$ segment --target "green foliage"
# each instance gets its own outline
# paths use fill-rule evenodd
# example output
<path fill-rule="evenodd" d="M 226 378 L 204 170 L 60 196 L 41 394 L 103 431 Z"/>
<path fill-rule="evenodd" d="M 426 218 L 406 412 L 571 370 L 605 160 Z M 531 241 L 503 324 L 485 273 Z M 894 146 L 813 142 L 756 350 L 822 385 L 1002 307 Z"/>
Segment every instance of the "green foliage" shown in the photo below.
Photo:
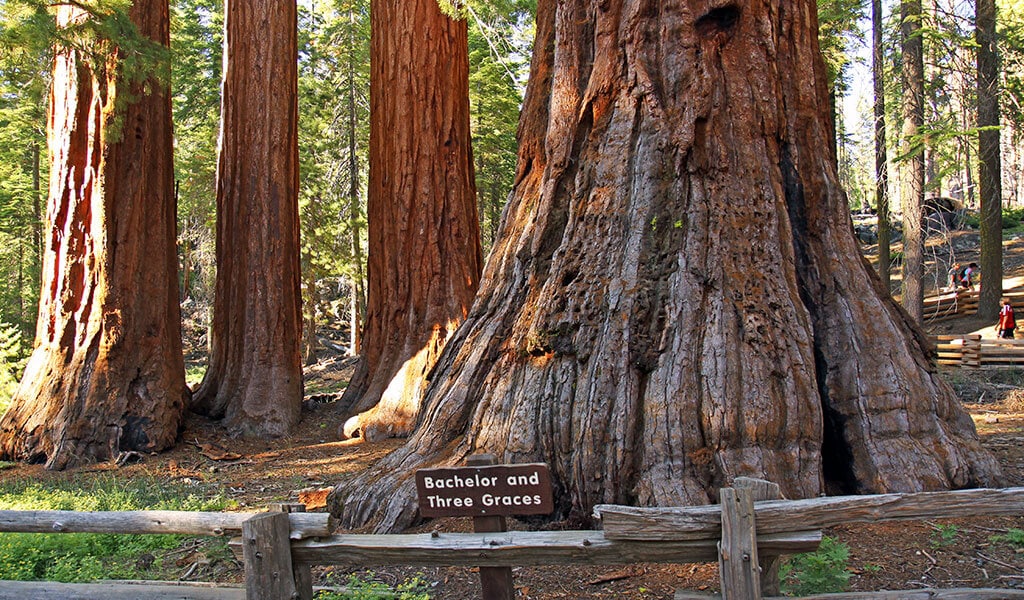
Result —
<path fill-rule="evenodd" d="M 20 334 L 16 327 L 0 323 L 0 414 L 6 411 L 16 390 L 23 370 L 26 357 Z"/>
<path fill-rule="evenodd" d="M 22 2 L 5 4 L 0 14 L 0 322 L 17 325 L 24 339 L 30 338 L 34 330 L 41 267 L 42 241 L 41 224 L 47 172 L 45 128 L 49 69 L 52 53 L 49 46 L 29 34 L 34 29 L 27 24 L 44 17 L 49 23 L 53 19 L 44 13 L 37 13 Z"/>
<path fill-rule="evenodd" d="M 136 560 L 143 554 L 154 554 L 179 546 L 183 536 L 165 535 L 50 534 L 22 534 L 0 533 L 0 570 L 6 580 L 47 580 L 67 582 L 83 582 L 101 579 L 139 578 Z M 227 501 L 222 497 L 205 498 L 182 486 L 154 478 L 120 479 L 111 476 L 88 480 L 70 480 L 44 486 L 33 480 L 15 480 L 0 484 L 0 510 L 23 510 L 128 511 L 135 510 L 219 510 L 226 507 Z"/>
<path fill-rule="evenodd" d="M 315 596 L 316 600 L 430 600 L 429 586 L 421 577 L 417 576 L 402 583 L 393 588 L 383 583 L 373 580 L 374 574 L 370 572 L 362 576 L 351 574 L 342 593 L 321 591 Z"/>
<path fill-rule="evenodd" d="M 336 0 L 307 9 L 299 6 L 299 88 L 300 216 L 304 319 L 307 324 L 346 320 L 345 312 L 352 307 L 351 297 L 355 293 L 359 307 L 364 304 L 363 294 L 366 250 L 366 186 L 369 158 L 369 59 L 370 23 L 368 0 Z"/>
<path fill-rule="evenodd" d="M 848 51 L 849 47 L 857 41 L 859 32 L 858 23 L 865 16 L 865 0 L 818 0 L 819 30 L 819 44 L 826 64 L 829 86 L 841 95 L 848 88 L 847 71 L 852 59 Z"/>
<path fill-rule="evenodd" d="M 217 154 L 220 108 L 220 90 L 223 31 L 223 0 L 172 0 L 171 5 L 171 39 L 173 80 L 173 115 L 175 126 L 175 140 L 174 159 L 177 190 L 179 245 L 182 266 L 182 297 L 208 305 L 212 301 L 215 278 L 215 246 L 214 242 Z"/>
<path fill-rule="evenodd" d="M 844 591 L 852 574 L 848 569 L 849 546 L 825 535 L 818 550 L 812 553 L 806 553 L 793 556 L 779 569 L 784 590 L 787 594 L 799 596 L 814 594 L 839 592 Z"/>
<path fill-rule="evenodd" d="M 516 132 L 532 50 L 536 1 L 507 1 L 469 6 L 469 41 L 471 129 L 481 228 L 485 255 L 495 240 L 501 214 L 514 182 L 517 154 Z"/>
<path fill-rule="evenodd" d="M 955 543 L 960 531 L 958 526 L 951 524 L 940 524 L 934 526 L 929 542 L 932 547 L 937 549 L 947 547 Z"/>
<path fill-rule="evenodd" d="M 1024 548 L 1024 530 L 1014 528 L 1009 530 L 1006 534 L 1002 535 L 993 536 L 989 539 L 994 542 L 1001 542 L 1009 544 L 1018 548 Z"/>

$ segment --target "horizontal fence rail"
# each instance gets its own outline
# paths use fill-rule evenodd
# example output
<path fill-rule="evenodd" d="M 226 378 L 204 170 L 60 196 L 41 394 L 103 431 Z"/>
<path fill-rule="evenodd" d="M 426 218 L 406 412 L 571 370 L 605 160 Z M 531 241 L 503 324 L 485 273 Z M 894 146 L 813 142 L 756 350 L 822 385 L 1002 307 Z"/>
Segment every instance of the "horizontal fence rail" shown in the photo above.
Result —
<path fill-rule="evenodd" d="M 261 513 L 235 513 L 168 511 L 121 511 L 99 512 L 57 511 L 26 511 L 0 510 L 0 531 L 15 533 L 81 533 L 120 534 L 174 534 L 215 537 L 241 535 L 244 522 Z M 288 517 L 291 529 L 290 537 L 294 540 L 329 536 L 331 532 L 330 516 L 325 513 L 290 513 Z"/>
<path fill-rule="evenodd" d="M 954 366 L 974 369 L 1024 367 L 1024 339 L 995 339 L 983 338 L 977 334 L 965 334 L 963 335 L 942 335 L 932 336 L 937 354 L 937 364 L 947 366 Z"/>
<path fill-rule="evenodd" d="M 957 292 L 949 292 L 925 298 L 923 302 L 923 317 L 925 322 L 936 323 L 955 318 L 977 314 L 979 302 L 979 291 L 962 290 Z M 1008 297 L 1015 311 L 1024 310 L 1024 290 L 1015 289 L 1003 293 L 1003 297 Z"/>
<path fill-rule="evenodd" d="M 0 511 L 0 531 L 47 533 L 167 533 L 215 536 L 242 534 L 230 542 L 233 550 L 244 557 L 246 588 L 185 586 L 165 582 L 70 584 L 47 582 L 0 582 L 0 600 L 102 598 L 106 600 L 158 600 L 169 599 L 222 600 L 309 600 L 312 596 L 310 565 L 378 566 L 383 565 L 495 567 L 559 565 L 603 565 L 639 563 L 701 563 L 719 561 L 723 599 L 758 599 L 777 595 L 777 579 L 773 580 L 777 556 L 817 549 L 823 528 L 848 523 L 909 519 L 930 519 L 1024 514 L 1024 488 L 964 490 L 959 491 L 754 501 L 779 496 L 760 492 L 774 484 L 737 478 L 736 487 L 722 489 L 723 505 L 671 508 L 638 508 L 603 504 L 595 509 L 603 523 L 604 531 L 573 531 L 375 535 L 326 535 L 331 522 L 325 513 L 303 513 L 301 506 L 281 505 L 267 513 L 188 513 L 173 511 L 147 511 L 112 513 L 88 513 L 57 511 Z M 922 590 L 810 596 L 814 598 L 1024 598 L 1024 590 L 974 590 Z M 680 600 L 713 597 L 682 591 L 675 596 Z"/>
<path fill-rule="evenodd" d="M 1024 514 L 1024 487 L 1001 489 L 982 489 L 901 494 L 825 497 L 797 500 L 765 501 L 755 503 L 757 534 L 777 533 L 798 528 L 825 528 L 847 523 L 936 518 L 951 518 L 975 516 L 1019 516 Z M 686 540 L 713 534 L 721 529 L 721 509 L 716 505 L 674 508 L 643 508 L 600 504 L 595 510 L 602 520 L 605 534 L 609 539 L 626 540 Z"/>

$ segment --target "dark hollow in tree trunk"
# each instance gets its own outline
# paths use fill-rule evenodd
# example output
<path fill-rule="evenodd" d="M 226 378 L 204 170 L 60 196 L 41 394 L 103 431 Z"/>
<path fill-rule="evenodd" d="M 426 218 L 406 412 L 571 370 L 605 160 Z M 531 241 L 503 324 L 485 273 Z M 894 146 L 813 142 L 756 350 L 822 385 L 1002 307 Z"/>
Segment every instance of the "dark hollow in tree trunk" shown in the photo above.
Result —
<path fill-rule="evenodd" d="M 342 433 L 347 436 L 358 434 L 370 439 L 409 434 L 416 422 L 428 375 L 449 338 L 467 314 L 479 282 L 482 263 L 469 125 L 467 24 L 443 15 L 436 0 L 376 0 L 372 3 L 370 171 L 368 197 L 368 299 L 362 358 L 340 404 L 356 415 L 347 422 Z"/>
<path fill-rule="evenodd" d="M 217 270 L 209 368 L 195 395 L 193 410 L 222 420 L 230 432 L 247 435 L 286 436 L 299 421 L 303 391 L 301 352 L 302 332 L 299 242 L 297 114 L 297 59 L 296 4 L 287 0 L 227 0 L 226 5 L 226 61 L 222 106 L 222 136 L 217 179 Z"/>
<path fill-rule="evenodd" d="M 148 82 L 149 94 L 140 89 L 129 90 L 113 69 L 94 73 L 76 51 L 60 52 L 55 60 L 48 135 L 52 165 L 46 221 L 50 233 L 47 239 L 35 348 L 11 407 L 0 422 L 0 453 L 5 457 L 45 463 L 48 468 L 58 469 L 116 457 L 121 451 L 159 451 L 175 444 L 189 395 L 184 378 L 178 296 L 170 93 L 158 83 Z M 137 0 L 129 13 L 141 34 L 166 46 L 169 42 L 169 17 L 167 0 Z M 81 9 L 63 4 L 55 10 L 59 27 L 84 18 Z M 130 93 L 137 96 L 120 115 L 115 108 L 116 97 Z"/>
<path fill-rule="evenodd" d="M 889 296 L 859 251 L 830 149 L 829 107 L 814 2 L 731 2 L 710 10 L 704 2 L 540 1 L 531 78 L 520 124 L 520 151 L 516 186 L 472 311 L 440 358 L 428 390 L 421 423 L 407 443 L 375 467 L 335 487 L 330 506 L 348 527 L 373 523 L 379 531 L 404 527 L 415 520 L 414 469 L 458 463 L 473 452 L 493 452 L 501 462 L 543 461 L 551 465 L 560 516 L 586 519 L 597 502 L 666 505 L 708 503 L 737 475 L 777 481 L 788 498 L 831 492 L 911 491 L 996 483 L 999 466 L 980 446 L 972 423 L 928 361 L 928 341 Z"/>

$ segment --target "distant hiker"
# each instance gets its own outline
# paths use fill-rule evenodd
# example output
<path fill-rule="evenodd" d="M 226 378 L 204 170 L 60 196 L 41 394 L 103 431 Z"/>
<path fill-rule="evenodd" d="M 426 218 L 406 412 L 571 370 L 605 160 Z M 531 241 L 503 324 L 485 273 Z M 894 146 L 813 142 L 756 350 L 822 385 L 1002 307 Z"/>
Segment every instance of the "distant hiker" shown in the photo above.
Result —
<path fill-rule="evenodd" d="M 975 273 L 980 273 L 981 269 L 975 261 L 965 267 L 957 266 L 960 264 L 955 262 L 949 271 L 953 273 L 950 278 L 953 289 L 963 288 L 974 291 L 974 283 L 972 279 Z"/>
<path fill-rule="evenodd" d="M 1003 297 L 1000 302 L 1001 308 L 999 315 L 999 321 L 996 327 L 999 338 L 1010 339 L 1014 338 L 1014 332 L 1016 325 L 1013 308 L 1009 298 Z"/>
<path fill-rule="evenodd" d="M 977 263 L 971 262 L 966 268 L 962 269 L 960 277 L 959 285 L 973 291 L 973 287 L 972 276 L 976 273 L 980 273 L 980 269 Z"/>
<path fill-rule="evenodd" d="M 948 287 L 948 291 L 954 291 L 958 288 L 960 280 L 961 264 L 958 262 L 954 262 L 950 267 L 947 273 Z"/>

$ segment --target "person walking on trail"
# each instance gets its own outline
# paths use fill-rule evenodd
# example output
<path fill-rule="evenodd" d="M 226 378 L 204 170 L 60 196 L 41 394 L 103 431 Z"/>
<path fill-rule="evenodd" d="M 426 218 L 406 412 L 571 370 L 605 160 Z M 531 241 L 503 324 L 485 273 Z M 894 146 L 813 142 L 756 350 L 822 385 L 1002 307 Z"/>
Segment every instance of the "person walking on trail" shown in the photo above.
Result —
<path fill-rule="evenodd" d="M 996 329 L 998 333 L 998 337 L 1004 339 L 1013 339 L 1016 326 L 1013 307 L 1008 297 L 1003 297 L 1000 302 L 1001 308 L 999 315 L 999 320 Z"/>

